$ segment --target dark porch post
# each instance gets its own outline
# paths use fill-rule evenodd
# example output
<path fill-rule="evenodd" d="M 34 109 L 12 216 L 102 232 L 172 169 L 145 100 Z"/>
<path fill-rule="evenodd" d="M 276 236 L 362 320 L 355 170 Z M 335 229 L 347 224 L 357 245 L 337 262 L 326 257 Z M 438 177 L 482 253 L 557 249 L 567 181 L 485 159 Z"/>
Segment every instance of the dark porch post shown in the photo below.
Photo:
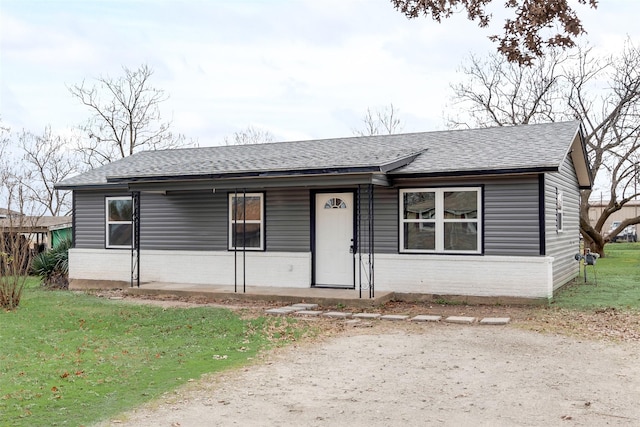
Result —
<path fill-rule="evenodd" d="M 238 189 L 234 188 L 233 211 L 233 218 L 231 222 L 232 229 L 231 232 L 231 236 L 234 254 L 234 292 L 237 293 L 238 278 L 237 277 L 237 267 L 238 259 L 237 254 L 238 250 L 237 243 L 237 231 L 236 227 L 238 223 L 238 219 L 237 217 L 239 212 L 238 207 Z M 242 213 L 243 215 L 242 228 L 242 250 L 243 282 L 243 293 L 246 293 L 246 188 L 242 189 L 243 205 Z"/>
<path fill-rule="evenodd" d="M 369 241 L 369 297 L 372 298 L 374 297 L 374 252 L 374 241 L 375 243 L 374 234 L 374 188 L 373 184 L 369 184 L 368 194 L 369 198 L 369 210 L 368 208 L 369 219 L 368 223 L 369 227 L 368 231 Z"/>
<path fill-rule="evenodd" d="M 237 293 L 237 254 L 236 237 L 237 211 L 237 204 L 238 202 L 237 197 L 238 193 L 237 188 L 234 190 L 233 209 L 232 227 L 231 234 L 232 243 L 234 254 L 234 293 Z"/>
<path fill-rule="evenodd" d="M 246 187 L 243 190 L 243 253 L 243 293 L 246 293 Z"/>
<path fill-rule="evenodd" d="M 362 298 L 362 245 L 360 241 L 360 236 L 362 236 L 362 222 L 361 207 L 362 189 L 362 185 L 359 184 L 357 189 L 356 206 L 356 242 L 358 262 L 356 264 L 358 268 L 358 284 L 359 298 Z"/>
<path fill-rule="evenodd" d="M 133 287 L 135 286 L 140 287 L 140 192 L 131 192 L 132 196 L 132 209 L 133 241 L 131 247 L 131 281 L 130 286 Z"/>
<path fill-rule="evenodd" d="M 365 273 L 364 285 L 368 288 L 370 298 L 374 298 L 374 241 L 375 237 L 374 232 L 374 188 L 373 184 L 368 184 L 366 188 L 367 196 L 367 214 L 366 219 L 363 213 L 363 185 L 358 185 L 356 205 L 357 254 L 359 298 L 362 298 L 363 277 L 363 269 Z M 365 270 L 363 262 L 366 255 L 367 267 Z M 363 238 L 365 236 L 366 231 L 366 247 Z"/>

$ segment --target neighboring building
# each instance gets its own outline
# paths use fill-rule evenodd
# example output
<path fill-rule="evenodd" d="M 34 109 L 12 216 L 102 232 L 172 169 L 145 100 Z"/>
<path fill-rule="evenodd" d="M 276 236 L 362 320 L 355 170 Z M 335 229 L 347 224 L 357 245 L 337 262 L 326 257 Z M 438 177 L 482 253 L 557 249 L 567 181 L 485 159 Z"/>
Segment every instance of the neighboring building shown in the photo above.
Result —
<path fill-rule="evenodd" d="M 220 285 L 270 286 L 299 288 L 318 287 L 347 288 L 371 296 L 375 290 L 412 294 L 549 299 L 555 290 L 578 275 L 579 265 L 573 257 L 579 250 L 579 189 L 592 187 L 581 126 L 577 121 L 536 125 L 262 144 L 142 152 L 58 183 L 57 189 L 73 190 L 74 216 L 74 246 L 70 253 L 70 287 L 124 287 L 133 280 Z"/>
<path fill-rule="evenodd" d="M 18 212 L 6 209 L 7 208 L 0 208 L 0 220 L 2 219 L 6 219 L 10 217 L 14 217 L 22 215 Z"/>
<path fill-rule="evenodd" d="M 72 239 L 72 224 L 69 216 L 69 221 L 62 224 L 54 225 L 49 227 L 50 239 L 51 244 L 51 248 L 55 248 L 64 241 Z"/>
<path fill-rule="evenodd" d="M 611 229 L 613 222 L 620 222 L 626 219 L 636 217 L 640 214 L 640 201 L 636 200 L 632 200 L 625 204 L 620 210 L 615 212 L 610 216 L 608 217 L 603 226 L 602 231 L 603 234 L 608 234 Z M 591 225 L 595 226 L 596 222 L 608 205 L 608 201 L 605 202 L 601 201 L 591 201 L 589 209 L 589 220 Z M 638 235 L 638 224 L 632 226 Z"/>
<path fill-rule="evenodd" d="M 24 235 L 28 242 L 31 249 L 38 252 L 55 247 L 63 238 L 71 238 L 72 230 L 72 216 L 29 216 L 20 214 L 20 213 L 0 208 L 0 230 L 4 232 L 16 232 Z"/>

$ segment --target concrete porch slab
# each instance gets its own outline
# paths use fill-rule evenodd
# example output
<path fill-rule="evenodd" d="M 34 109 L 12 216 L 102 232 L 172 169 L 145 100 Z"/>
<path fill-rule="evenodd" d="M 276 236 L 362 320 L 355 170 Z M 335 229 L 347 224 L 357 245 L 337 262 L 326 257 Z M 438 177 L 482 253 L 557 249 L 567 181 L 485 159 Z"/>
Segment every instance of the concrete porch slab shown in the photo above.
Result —
<path fill-rule="evenodd" d="M 392 300 L 394 296 L 394 292 L 376 292 L 375 297 L 371 298 L 360 294 L 358 289 L 304 288 L 298 288 L 251 286 L 241 287 L 215 285 L 156 282 L 142 283 L 139 287 L 128 287 L 123 289 L 124 294 L 137 295 L 169 295 L 177 297 L 186 297 L 199 298 L 209 302 L 213 302 L 222 300 L 251 301 L 290 303 L 300 307 L 300 304 L 310 304 L 325 307 L 335 307 L 340 305 L 350 307 L 370 307 L 379 306 Z"/>

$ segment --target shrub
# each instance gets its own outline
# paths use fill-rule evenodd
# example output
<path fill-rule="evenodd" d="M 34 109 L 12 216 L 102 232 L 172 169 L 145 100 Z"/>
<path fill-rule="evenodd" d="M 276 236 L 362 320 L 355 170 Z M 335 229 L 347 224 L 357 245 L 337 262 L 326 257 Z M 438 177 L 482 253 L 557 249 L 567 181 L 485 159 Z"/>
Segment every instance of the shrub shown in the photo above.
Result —
<path fill-rule="evenodd" d="M 13 310 L 17 308 L 21 299 L 24 286 L 27 276 L 30 252 L 25 237 L 17 233 L 10 233 L 0 228 L 0 307 L 7 310 Z"/>
<path fill-rule="evenodd" d="M 71 246 L 71 239 L 65 239 L 57 246 L 45 252 L 38 254 L 33 260 L 31 266 L 31 272 L 41 278 L 45 287 L 55 289 L 68 289 L 68 251 Z"/>

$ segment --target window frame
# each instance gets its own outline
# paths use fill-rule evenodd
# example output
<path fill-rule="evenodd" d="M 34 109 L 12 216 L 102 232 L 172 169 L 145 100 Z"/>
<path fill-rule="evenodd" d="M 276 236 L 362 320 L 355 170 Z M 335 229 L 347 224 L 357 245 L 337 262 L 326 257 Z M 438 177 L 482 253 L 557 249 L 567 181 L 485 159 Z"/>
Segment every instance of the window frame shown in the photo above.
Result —
<path fill-rule="evenodd" d="M 133 196 L 106 196 L 105 199 L 105 248 L 110 249 L 131 249 L 133 245 L 134 239 L 133 212 L 134 207 L 133 204 Z M 131 220 L 127 221 L 113 221 L 109 219 L 109 202 L 116 200 L 127 200 L 131 203 L 132 215 Z M 110 244 L 110 225 L 114 225 L 121 224 L 129 224 L 131 227 L 131 244 L 127 245 L 114 245 Z"/>
<path fill-rule="evenodd" d="M 556 216 L 555 214 L 556 220 L 556 231 L 559 233 L 563 232 L 564 228 L 564 192 L 556 187 Z"/>
<path fill-rule="evenodd" d="M 466 254 L 479 255 L 483 253 L 483 239 L 484 235 L 483 222 L 483 186 L 465 186 L 463 187 L 419 187 L 403 188 L 399 190 L 399 252 L 407 254 Z M 444 194 L 449 192 L 476 192 L 477 214 L 477 218 L 469 219 L 448 219 L 444 218 Z M 445 249 L 445 223 L 472 223 L 476 225 L 477 235 L 476 250 L 449 250 Z M 435 218 L 424 218 L 408 219 L 404 218 L 404 195 L 407 193 L 434 193 L 435 211 Z M 407 223 L 419 223 L 421 229 L 424 224 L 430 223 L 434 224 L 435 232 L 435 249 L 409 249 L 405 248 L 405 235 L 404 228 Z"/>
<path fill-rule="evenodd" d="M 228 250 L 233 251 L 265 251 L 265 196 L 263 192 L 241 193 L 230 192 L 228 195 L 228 237 L 227 235 L 228 243 Z M 260 224 L 260 243 L 259 247 L 241 247 L 243 246 L 235 247 L 233 244 L 233 226 L 236 224 L 242 224 L 243 222 L 247 224 Z M 260 220 L 250 220 L 238 221 L 233 219 L 233 201 L 235 197 L 241 198 L 255 197 L 259 197 L 260 201 Z"/>

